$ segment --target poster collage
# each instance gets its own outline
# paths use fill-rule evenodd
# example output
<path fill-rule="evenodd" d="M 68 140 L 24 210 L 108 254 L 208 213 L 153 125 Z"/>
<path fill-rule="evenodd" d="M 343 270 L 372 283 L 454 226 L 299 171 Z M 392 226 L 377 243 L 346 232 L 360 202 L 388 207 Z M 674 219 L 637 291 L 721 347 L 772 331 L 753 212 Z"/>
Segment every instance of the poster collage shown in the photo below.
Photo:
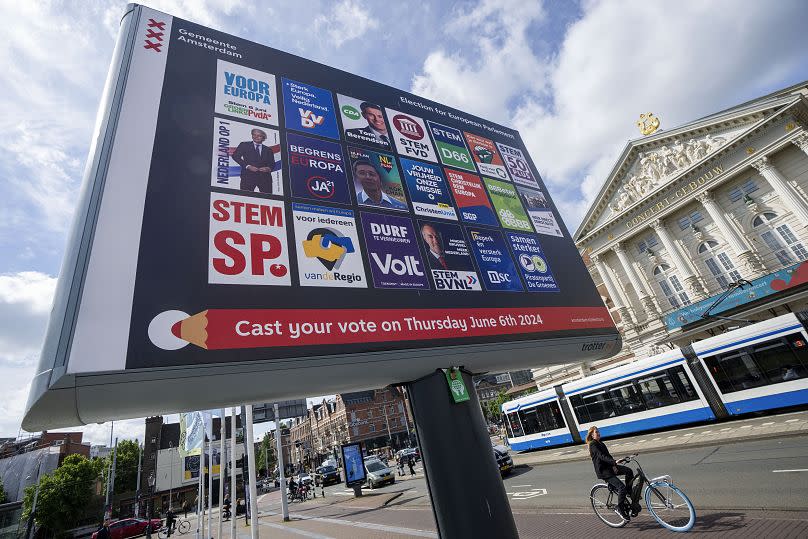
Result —
<path fill-rule="evenodd" d="M 308 84 L 219 60 L 217 70 L 211 187 L 209 255 L 209 283 L 226 284 L 291 285 L 288 242 L 296 242 L 298 275 L 300 286 L 431 290 L 559 292 L 538 235 L 563 236 L 561 229 L 521 150 L 488 138 Z M 292 224 L 287 235 L 285 205 L 291 204 Z M 283 102 L 284 126 L 280 125 L 279 102 Z"/>

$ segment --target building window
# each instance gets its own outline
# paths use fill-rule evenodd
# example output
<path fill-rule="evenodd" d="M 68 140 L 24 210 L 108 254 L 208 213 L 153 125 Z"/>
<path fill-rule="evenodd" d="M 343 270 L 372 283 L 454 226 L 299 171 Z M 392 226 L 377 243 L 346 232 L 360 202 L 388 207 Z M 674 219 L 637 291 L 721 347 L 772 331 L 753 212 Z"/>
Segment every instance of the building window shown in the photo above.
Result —
<path fill-rule="evenodd" d="M 656 246 L 658 242 L 655 236 L 653 234 L 640 241 L 637 245 L 638 251 L 640 254 L 645 253 L 649 249 Z"/>
<path fill-rule="evenodd" d="M 369 427 L 369 432 L 374 433 L 376 430 L 376 425 L 374 424 L 370 424 Z"/>
<path fill-rule="evenodd" d="M 661 264 L 654 269 L 653 272 L 659 286 L 672 308 L 678 309 L 684 305 L 689 305 L 690 301 L 688 296 L 680 282 L 677 275 L 675 275 L 669 266 L 665 264 Z"/>
<path fill-rule="evenodd" d="M 739 201 L 743 196 L 758 190 L 757 183 L 753 179 L 749 179 L 741 186 L 737 188 L 730 190 L 728 196 L 731 203 Z"/>
<path fill-rule="evenodd" d="M 803 245 L 792 232 L 787 224 L 776 224 L 777 214 L 773 212 L 764 212 L 753 219 L 753 226 L 758 232 L 769 249 L 773 252 L 783 266 L 794 264 L 795 260 L 804 260 L 808 259 L 808 252 Z"/>
<path fill-rule="evenodd" d="M 367 418 L 370 419 L 373 417 L 373 414 L 371 410 L 368 410 L 367 413 Z"/>
<path fill-rule="evenodd" d="M 738 282 L 741 278 L 740 273 L 735 269 L 734 265 L 728 255 L 718 249 L 718 243 L 712 240 L 708 240 L 700 244 L 698 248 L 698 252 L 701 256 L 705 264 L 721 288 L 726 289 L 730 282 Z"/>
<path fill-rule="evenodd" d="M 699 211 L 693 211 L 693 212 L 679 219 L 678 223 L 681 230 L 685 230 L 693 224 L 694 224 L 704 219 Z"/>

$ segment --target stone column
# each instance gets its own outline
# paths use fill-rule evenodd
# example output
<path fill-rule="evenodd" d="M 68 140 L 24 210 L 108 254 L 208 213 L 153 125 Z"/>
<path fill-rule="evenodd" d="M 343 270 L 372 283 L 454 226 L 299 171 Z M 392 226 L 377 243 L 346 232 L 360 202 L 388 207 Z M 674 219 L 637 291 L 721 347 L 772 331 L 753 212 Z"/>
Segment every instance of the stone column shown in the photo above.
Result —
<path fill-rule="evenodd" d="M 601 261 L 599 255 L 591 255 L 590 258 L 601 277 L 614 304 L 620 314 L 622 323 L 628 326 L 633 324 L 633 319 L 625 301 L 622 295 L 622 290 L 618 290 L 607 271 L 607 267 L 604 261 Z"/>
<path fill-rule="evenodd" d="M 697 200 L 701 203 L 722 234 L 740 262 L 742 271 L 748 279 L 752 279 L 762 276 L 766 271 L 759 257 L 748 245 L 741 236 L 727 219 L 724 213 L 709 192 L 705 191 L 697 196 Z"/>
<path fill-rule="evenodd" d="M 706 289 L 693 272 L 691 268 L 661 219 L 657 219 L 651 225 L 657 234 L 674 264 L 679 271 L 689 292 L 692 296 L 693 301 L 707 298 Z"/>
<path fill-rule="evenodd" d="M 761 174 L 777 193 L 783 204 L 793 212 L 800 222 L 803 227 L 808 227 L 808 209 L 780 171 L 772 164 L 768 158 L 764 156 L 752 163 L 753 167 L 758 170 Z"/>
<path fill-rule="evenodd" d="M 657 318 L 661 311 L 658 306 L 654 303 L 653 298 L 654 294 L 648 282 L 641 273 L 636 271 L 636 269 L 626 253 L 621 243 L 616 243 L 613 248 L 626 274 L 631 281 L 635 283 L 637 293 L 644 308 L 648 314 L 648 319 Z"/>
<path fill-rule="evenodd" d="M 798 147 L 808 156 L 808 133 L 804 132 L 795 137 L 791 142 Z"/>

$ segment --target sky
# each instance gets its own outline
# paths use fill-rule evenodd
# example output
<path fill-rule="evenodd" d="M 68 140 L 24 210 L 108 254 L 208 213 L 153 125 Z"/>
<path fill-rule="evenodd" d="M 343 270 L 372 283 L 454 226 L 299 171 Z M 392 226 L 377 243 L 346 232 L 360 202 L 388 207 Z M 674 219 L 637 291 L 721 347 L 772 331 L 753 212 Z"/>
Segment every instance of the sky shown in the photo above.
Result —
<path fill-rule="evenodd" d="M 655 112 L 667 129 L 808 79 L 808 4 L 803 0 L 632 1 L 505 0 L 433 1 L 312 0 L 247 2 L 240 0 L 157 0 L 144 3 L 166 13 L 397 87 L 519 130 L 569 230 L 574 233 L 627 141 L 641 137 L 634 124 L 642 112 Z M 94 121 L 125 1 L 0 1 L 0 18 L 6 21 L 0 40 L 0 66 L 4 74 L 0 92 L 0 146 L 9 150 L 0 161 L 0 437 L 18 435 L 29 386 L 35 370 L 86 161 Z M 115 422 L 115 436 L 143 438 L 143 419 Z M 109 442 L 109 423 L 82 427 L 87 442 Z"/>

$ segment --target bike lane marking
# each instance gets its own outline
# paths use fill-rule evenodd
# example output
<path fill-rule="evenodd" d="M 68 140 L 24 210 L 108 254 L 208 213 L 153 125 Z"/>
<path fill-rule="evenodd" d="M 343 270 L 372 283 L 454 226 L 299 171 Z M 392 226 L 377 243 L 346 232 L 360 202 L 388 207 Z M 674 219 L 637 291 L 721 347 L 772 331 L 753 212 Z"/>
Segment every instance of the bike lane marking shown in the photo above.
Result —
<path fill-rule="evenodd" d="M 334 539 L 333 537 L 320 534 L 299 529 L 294 528 L 287 525 L 282 525 L 268 522 L 264 521 L 259 521 L 260 524 L 266 526 L 277 529 L 294 534 L 296 534 L 313 539 Z"/>
<path fill-rule="evenodd" d="M 804 472 L 808 472 L 808 469 L 786 469 L 784 470 L 772 470 L 773 473 L 791 473 Z"/>
<path fill-rule="evenodd" d="M 299 520 L 319 522 L 330 524 L 336 524 L 385 532 L 420 537 L 426 537 L 432 539 L 438 539 L 437 533 L 429 531 L 367 522 L 355 521 L 337 518 L 317 517 L 295 513 L 289 515 Z M 292 529 L 281 525 L 273 525 L 285 530 L 290 530 Z M 315 537 L 327 537 L 318 535 Z"/>

